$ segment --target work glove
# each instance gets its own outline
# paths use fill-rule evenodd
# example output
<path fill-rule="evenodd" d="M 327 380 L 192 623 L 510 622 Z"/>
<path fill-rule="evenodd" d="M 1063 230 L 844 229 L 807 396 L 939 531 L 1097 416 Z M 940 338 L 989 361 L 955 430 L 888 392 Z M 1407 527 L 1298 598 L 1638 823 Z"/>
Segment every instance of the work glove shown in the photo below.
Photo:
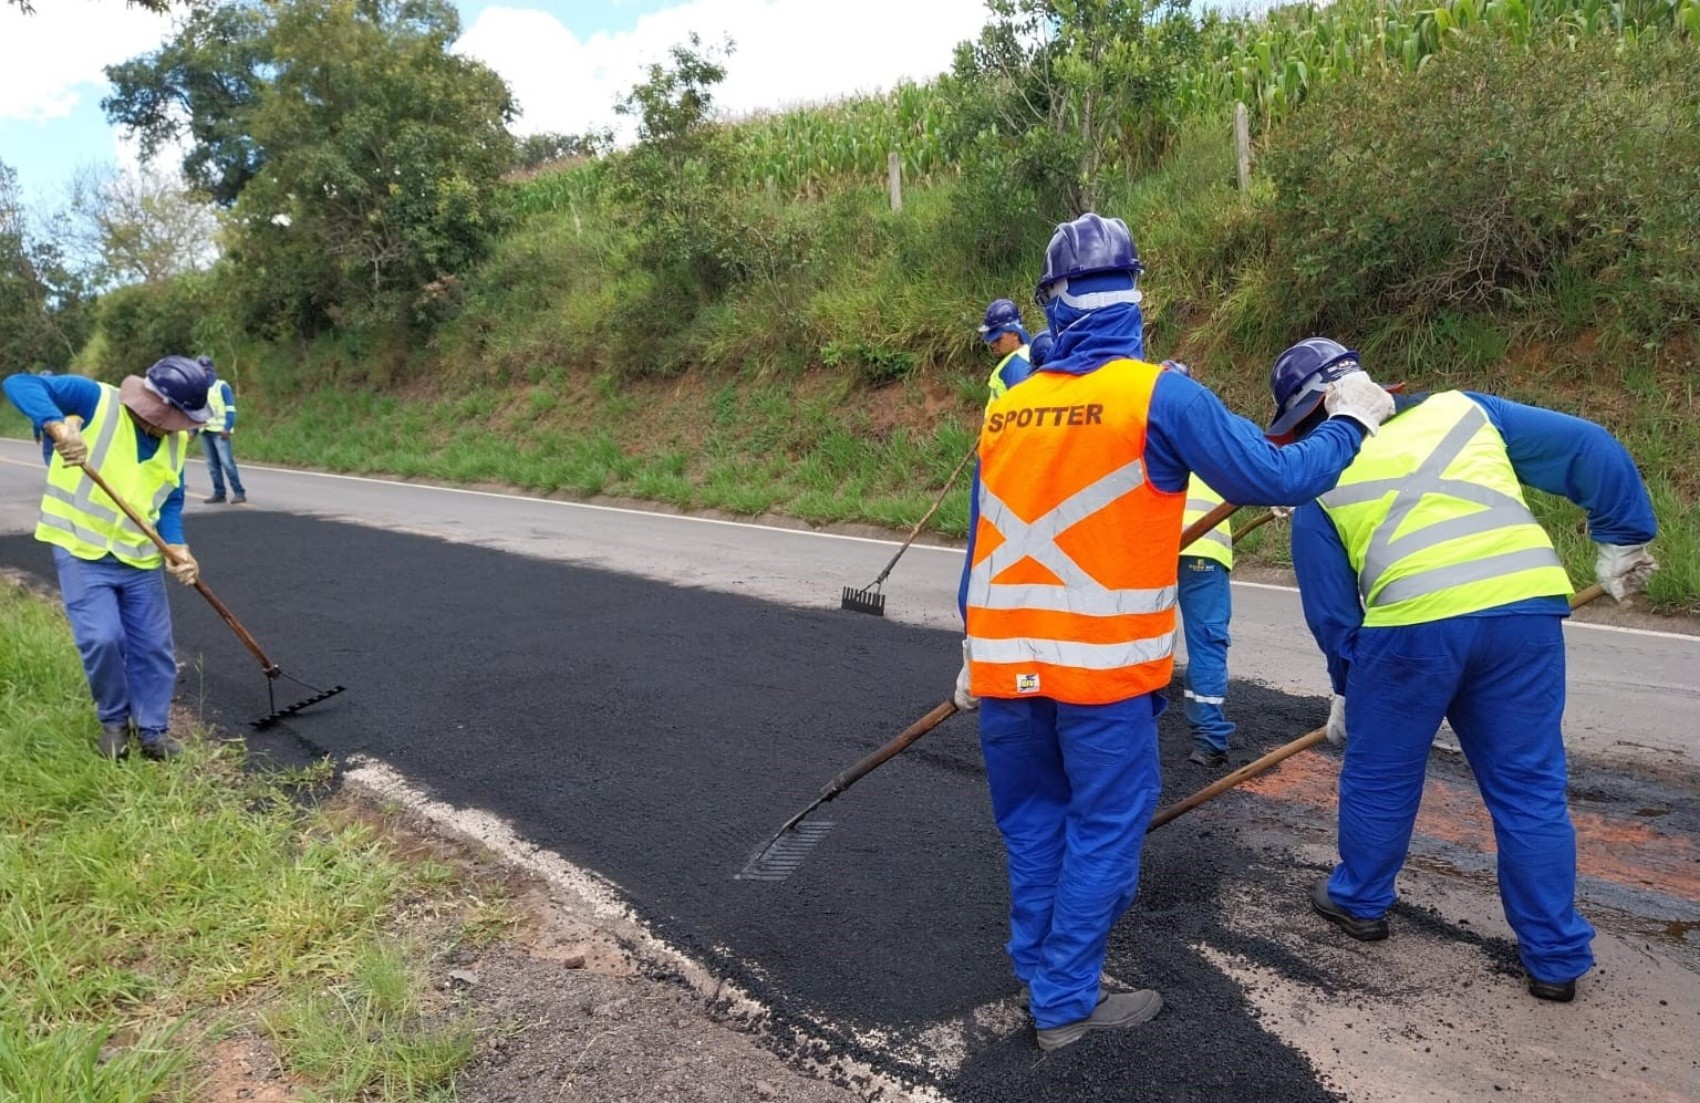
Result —
<path fill-rule="evenodd" d="M 87 458 L 88 452 L 87 444 L 81 434 L 82 419 L 78 416 L 72 415 L 62 420 L 50 421 L 43 424 L 42 431 L 53 440 L 55 448 L 65 464 L 73 466 L 81 466 Z"/>
<path fill-rule="evenodd" d="M 198 563 L 186 544 L 167 545 L 171 553 L 166 559 L 166 569 L 174 579 L 187 586 L 192 586 L 198 581 L 199 573 Z"/>
<path fill-rule="evenodd" d="M 953 691 L 953 701 L 960 711 L 975 711 L 979 705 L 979 700 L 971 691 L 971 674 L 968 655 L 968 642 L 965 638 L 962 644 L 963 662 Z"/>
<path fill-rule="evenodd" d="M 1603 544 L 1597 544 L 1596 579 L 1617 602 L 1623 602 L 1633 595 L 1643 592 L 1649 578 L 1659 565 L 1648 552 L 1646 544 L 1622 546 Z"/>
<path fill-rule="evenodd" d="M 1294 511 L 1294 507 L 1284 506 L 1272 506 L 1268 509 L 1276 521 L 1285 521 L 1290 519 Z"/>
<path fill-rule="evenodd" d="M 1326 738 L 1329 743 L 1338 747 L 1344 747 L 1347 741 L 1346 716 L 1346 699 L 1344 695 L 1336 694 L 1332 698 L 1329 716 L 1326 727 Z"/>
<path fill-rule="evenodd" d="M 1348 418 L 1357 422 L 1371 435 L 1375 434 L 1380 424 L 1394 415 L 1395 405 L 1392 396 L 1366 373 L 1354 370 L 1329 385 L 1325 392 L 1324 404 L 1328 416 Z"/>

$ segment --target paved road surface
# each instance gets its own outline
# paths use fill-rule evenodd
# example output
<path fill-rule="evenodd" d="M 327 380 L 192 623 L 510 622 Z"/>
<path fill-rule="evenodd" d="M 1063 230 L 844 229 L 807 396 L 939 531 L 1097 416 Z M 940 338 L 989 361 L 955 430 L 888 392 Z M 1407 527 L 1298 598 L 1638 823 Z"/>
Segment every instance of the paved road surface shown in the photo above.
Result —
<path fill-rule="evenodd" d="M 904 564 L 885 621 L 835 612 L 839 586 L 871 577 L 890 552 L 883 544 L 509 498 L 255 470 L 247 478 L 259 509 L 192 507 L 190 536 L 210 580 L 290 671 L 353 689 L 292 723 L 267 747 L 374 757 L 446 803 L 498 813 L 529 839 L 611 879 L 659 934 L 771 1006 L 776 1021 L 825 1048 L 961 1099 L 1497 1098 L 1562 1094 L 1580 1077 L 1604 1078 L 1595 1099 L 1686 1098 L 1700 1078 L 1693 1045 L 1700 995 L 1689 915 L 1700 914 L 1693 873 L 1700 806 L 1691 791 L 1586 767 L 1587 800 L 1601 818 L 1583 837 L 1593 872 L 1585 886 L 1603 967 L 1571 1009 L 1536 1004 L 1522 993 L 1480 840 L 1447 815 L 1419 838 L 1394 941 L 1371 948 L 1348 943 L 1304 913 L 1302 894 L 1329 862 L 1330 826 L 1297 774 L 1284 791 L 1229 798 L 1152 837 L 1138 903 L 1111 940 L 1110 973 L 1166 991 L 1170 1010 L 1133 1040 L 1095 1039 L 1043 1060 L 1026 1040 L 1000 950 L 1005 889 L 970 722 L 957 719 L 819 816 L 834 827 L 785 882 L 734 880 L 750 849 L 835 773 L 947 693 L 958 658 L 950 603 L 959 553 L 927 550 Z M 1601 698 L 1597 716 L 1635 717 L 1652 691 L 1666 712 L 1635 737 L 1662 764 L 1696 731 L 1694 641 L 1581 629 L 1571 632 L 1573 675 Z M 1290 592 L 1240 587 L 1236 661 L 1274 685 L 1234 684 L 1247 757 L 1319 722 L 1325 702 L 1281 690 L 1321 681 Z M 263 678 L 207 609 L 174 587 L 181 650 L 195 660 L 189 688 L 215 716 L 234 722 L 265 711 Z M 27 447 L 0 445 L 0 533 L 28 528 L 41 477 Z M 1167 800 L 1199 785 L 1176 709 L 1163 725 Z M 0 537 L 0 563 L 44 572 L 47 555 L 25 536 Z M 1438 764 L 1430 803 L 1470 782 L 1456 764 Z M 1628 829 L 1629 849 L 1652 857 L 1638 863 L 1612 856 Z M 1620 688 L 1621 668 L 1662 689 Z M 1582 730 L 1577 742 L 1620 753 Z"/>

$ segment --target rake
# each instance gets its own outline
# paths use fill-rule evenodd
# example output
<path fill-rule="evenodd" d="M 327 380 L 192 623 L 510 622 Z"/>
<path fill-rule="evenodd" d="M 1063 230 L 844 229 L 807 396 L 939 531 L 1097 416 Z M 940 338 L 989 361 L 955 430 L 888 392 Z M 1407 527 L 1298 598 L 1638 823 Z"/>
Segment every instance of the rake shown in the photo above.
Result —
<path fill-rule="evenodd" d="M 935 501 L 912 530 L 908 537 L 879 574 L 867 588 L 858 590 L 848 587 L 842 589 L 841 609 L 883 617 L 886 598 L 879 589 L 899 560 L 940 507 L 954 484 L 970 461 L 976 456 L 978 445 L 977 441 L 952 473 Z"/>
<path fill-rule="evenodd" d="M 312 685 L 286 673 L 267 654 L 253 636 L 203 581 L 197 579 L 193 586 L 231 629 L 259 664 L 267 678 L 269 713 L 249 723 L 256 730 L 264 730 L 279 721 L 345 691 L 345 686 L 337 685 L 327 690 Z M 159 549 L 167 561 L 175 561 L 174 553 L 150 523 L 146 520 L 126 501 L 114 492 L 98 471 L 85 463 L 81 466 L 85 473 Z M 280 677 L 312 691 L 313 695 L 280 709 L 276 705 L 274 685 Z"/>

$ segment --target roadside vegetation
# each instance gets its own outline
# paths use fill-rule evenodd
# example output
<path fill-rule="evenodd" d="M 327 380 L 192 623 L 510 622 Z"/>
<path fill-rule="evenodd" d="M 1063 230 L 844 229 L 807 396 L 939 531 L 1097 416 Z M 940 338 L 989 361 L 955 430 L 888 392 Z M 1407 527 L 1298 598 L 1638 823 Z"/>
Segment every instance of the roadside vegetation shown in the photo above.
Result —
<path fill-rule="evenodd" d="M 489 159 L 444 151 L 433 205 L 387 204 L 374 219 L 396 230 L 382 240 L 346 233 L 346 213 L 294 211 L 285 226 L 242 181 L 253 133 L 280 164 L 378 186 L 359 144 L 382 120 L 349 131 L 322 117 L 283 120 L 264 58 L 305 59 L 332 48 L 302 19 L 221 23 L 242 49 L 166 48 L 193 72 L 243 73 L 244 102 L 191 104 L 191 164 L 230 205 L 233 243 L 212 269 L 111 290 L 83 313 L 88 333 L 66 364 L 105 377 L 185 346 L 213 355 L 242 392 L 244 457 L 577 494 L 610 493 L 747 513 L 775 510 L 810 520 L 913 524 L 968 446 L 989 366 L 972 330 L 987 299 L 1026 301 L 1050 227 L 1089 205 L 1129 221 L 1145 259 L 1148 354 L 1183 358 L 1238 411 L 1263 419 L 1267 365 L 1293 339 L 1324 331 L 1360 349 L 1374 374 L 1415 388 L 1470 387 L 1577 413 L 1607 425 L 1631 447 L 1652 487 L 1663 528 L 1650 600 L 1666 609 L 1700 608 L 1700 237 L 1700 0 L 1614 5 L 1595 0 L 1343 0 L 1232 18 L 1160 2 L 997 0 L 938 80 L 877 96 L 730 122 L 715 112 L 714 94 L 736 51 L 689 39 L 621 103 L 639 141 L 612 153 L 605 135 L 551 136 L 515 147 L 515 172 L 498 184 Z M 452 11 L 363 31 L 431 87 Z M 1591 577 L 1591 554 L 1574 509 L 1537 502 L 1580 582 Z M 1234 104 L 1248 105 L 1255 148 L 1250 186 L 1236 186 Z M 126 66 L 140 90 L 186 78 L 157 57 Z M 898 152 L 905 175 L 901 212 L 886 200 L 886 156 Z M 957 536 L 967 517 L 961 488 L 933 524 Z M 505 117 L 505 101 L 489 95 L 459 108 L 484 121 Z M 1278 561 L 1284 543 L 1275 527 L 1252 546 Z M 268 11 L 310 10 L 335 0 L 291 0 Z M 375 267 L 362 242 L 402 259 Z"/>
<path fill-rule="evenodd" d="M 197 739 L 179 763 L 106 762 L 92 753 L 97 727 L 69 630 L 55 607 L 0 580 L 0 907 L 0 1098 L 28 1103 L 139 1103 L 193 1099 L 221 1041 L 260 1038 L 298 1087 L 325 1101 L 444 1099 L 452 1075 L 473 1053 L 472 1025 L 434 1006 L 424 978 L 420 940 L 440 941 L 491 925 L 499 916 L 490 905 L 471 906 L 446 865 L 404 857 L 370 820 L 311 800 L 330 779 L 323 771 L 283 774 L 245 770 L 240 746 Z"/>

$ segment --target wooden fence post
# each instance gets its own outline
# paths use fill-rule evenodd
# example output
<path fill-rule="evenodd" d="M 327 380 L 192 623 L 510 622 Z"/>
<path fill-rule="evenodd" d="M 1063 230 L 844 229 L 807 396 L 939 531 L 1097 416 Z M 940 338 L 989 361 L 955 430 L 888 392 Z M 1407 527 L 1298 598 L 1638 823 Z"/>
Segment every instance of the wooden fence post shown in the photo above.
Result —
<path fill-rule="evenodd" d="M 900 212 L 902 208 L 902 174 L 901 159 L 899 153 L 891 150 L 888 154 L 888 188 L 892 212 Z"/>
<path fill-rule="evenodd" d="M 1239 190 L 1244 192 L 1249 188 L 1250 174 L 1250 159 L 1251 155 L 1248 108 L 1244 102 L 1236 103 L 1235 116 L 1235 140 Z"/>

